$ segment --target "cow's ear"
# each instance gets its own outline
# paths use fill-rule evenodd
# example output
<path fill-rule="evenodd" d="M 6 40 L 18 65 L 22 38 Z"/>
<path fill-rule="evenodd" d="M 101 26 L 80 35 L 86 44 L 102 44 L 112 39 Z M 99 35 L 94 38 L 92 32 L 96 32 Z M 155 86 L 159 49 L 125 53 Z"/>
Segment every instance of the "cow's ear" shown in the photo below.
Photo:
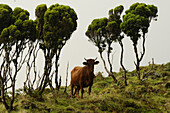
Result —
<path fill-rule="evenodd" d="M 95 61 L 94 65 L 95 64 L 96 66 L 99 62 L 100 61 Z"/>
<path fill-rule="evenodd" d="M 88 63 L 87 62 L 83 62 L 83 65 L 88 65 Z"/>

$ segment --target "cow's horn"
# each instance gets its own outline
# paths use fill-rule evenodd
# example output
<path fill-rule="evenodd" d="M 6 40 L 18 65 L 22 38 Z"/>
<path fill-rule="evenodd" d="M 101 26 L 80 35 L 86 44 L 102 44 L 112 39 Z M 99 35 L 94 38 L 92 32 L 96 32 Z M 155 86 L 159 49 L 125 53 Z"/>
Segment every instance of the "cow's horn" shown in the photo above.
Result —
<path fill-rule="evenodd" d="M 97 60 L 97 57 L 94 59 Z"/>
<path fill-rule="evenodd" d="M 87 61 L 87 59 L 85 57 L 84 59 Z"/>

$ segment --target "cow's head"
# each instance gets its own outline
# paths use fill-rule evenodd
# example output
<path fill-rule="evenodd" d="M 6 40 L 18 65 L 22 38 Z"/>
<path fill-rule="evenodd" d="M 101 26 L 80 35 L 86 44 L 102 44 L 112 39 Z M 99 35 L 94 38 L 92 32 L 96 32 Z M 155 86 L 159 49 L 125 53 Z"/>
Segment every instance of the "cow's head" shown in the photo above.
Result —
<path fill-rule="evenodd" d="M 93 74 L 94 69 L 94 65 L 96 65 L 100 62 L 95 60 L 98 58 L 95 59 L 86 59 L 85 58 L 86 62 L 83 62 L 83 64 L 88 66 L 91 73 L 92 72 Z"/>

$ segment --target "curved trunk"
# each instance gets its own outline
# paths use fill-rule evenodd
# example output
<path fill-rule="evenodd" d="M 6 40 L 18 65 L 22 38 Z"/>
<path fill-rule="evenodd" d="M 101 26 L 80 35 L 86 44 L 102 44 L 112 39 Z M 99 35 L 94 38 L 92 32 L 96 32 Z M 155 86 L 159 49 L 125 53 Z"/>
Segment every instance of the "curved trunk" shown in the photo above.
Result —
<path fill-rule="evenodd" d="M 136 57 L 136 63 L 135 64 L 138 77 L 139 81 L 141 79 L 140 68 L 140 63 L 142 60 L 144 56 L 145 52 L 145 33 L 143 33 L 143 42 L 142 46 L 143 50 L 141 53 L 140 59 L 139 57 L 137 48 L 137 44 L 133 43 L 135 44 L 133 44 Z"/>
<path fill-rule="evenodd" d="M 7 110 L 9 109 L 9 106 L 6 101 L 5 96 L 5 92 L 4 83 L 3 85 L 4 82 L 2 77 L 1 82 L 0 86 L 1 84 L 0 88 L 1 86 L 1 91 L 2 101 L 4 105 Z"/>
<path fill-rule="evenodd" d="M 107 55 L 108 61 L 110 68 L 110 72 L 112 72 L 112 68 L 113 70 L 112 65 L 110 59 L 111 48 L 110 50 L 111 43 L 110 45 L 109 43 L 108 48 Z"/>
<path fill-rule="evenodd" d="M 110 76 L 114 79 L 115 82 L 117 82 L 117 80 L 113 74 L 114 73 L 112 73 L 107 69 L 106 64 L 101 52 L 100 51 L 100 56 L 103 62 L 104 66 L 104 67 L 106 71 L 109 75 Z"/>
<path fill-rule="evenodd" d="M 44 73 L 43 78 L 41 82 L 40 89 L 39 87 L 40 93 L 39 92 L 40 96 L 43 92 L 45 88 L 45 86 L 46 88 L 48 84 L 51 88 L 52 85 L 50 81 L 50 78 L 49 78 L 51 71 L 52 66 L 52 62 L 53 54 L 50 54 L 50 50 L 46 50 L 49 51 L 46 53 L 49 53 L 45 56 L 45 60 Z M 44 54 L 46 54 L 45 52 Z"/>
<path fill-rule="evenodd" d="M 11 79 L 12 84 L 11 82 L 12 86 L 12 96 L 10 106 L 10 110 L 13 110 L 13 105 L 15 97 L 15 82 L 16 84 L 15 80 L 16 82 L 16 78 L 18 71 L 18 64 L 17 66 L 18 62 L 18 58 L 19 54 L 18 49 L 18 42 L 16 45 L 16 62 L 14 63 L 15 69 L 15 71 L 13 79 Z"/>
<path fill-rule="evenodd" d="M 143 48 L 143 52 L 141 53 L 140 62 L 143 58 L 145 53 L 145 33 L 143 33 L 143 42 L 142 46 Z"/>
<path fill-rule="evenodd" d="M 137 74 L 139 81 L 140 79 L 140 69 L 139 65 L 140 67 L 140 62 L 138 53 L 137 46 L 136 44 L 133 44 L 136 57 L 136 64 L 134 61 L 136 68 Z"/>
<path fill-rule="evenodd" d="M 59 49 L 57 53 L 56 51 L 56 55 L 55 66 L 55 80 L 56 88 L 58 91 L 61 85 L 60 80 L 58 83 L 58 71 L 59 63 L 58 65 L 59 58 L 61 51 L 61 49 Z"/>
<path fill-rule="evenodd" d="M 123 82 L 125 82 L 125 86 L 127 86 L 127 79 L 126 75 L 127 71 L 124 66 L 123 63 L 123 56 L 124 50 L 122 41 L 119 41 L 119 43 L 121 47 L 121 53 L 120 62 L 121 66 L 124 71 L 124 77 L 125 81 Z"/>

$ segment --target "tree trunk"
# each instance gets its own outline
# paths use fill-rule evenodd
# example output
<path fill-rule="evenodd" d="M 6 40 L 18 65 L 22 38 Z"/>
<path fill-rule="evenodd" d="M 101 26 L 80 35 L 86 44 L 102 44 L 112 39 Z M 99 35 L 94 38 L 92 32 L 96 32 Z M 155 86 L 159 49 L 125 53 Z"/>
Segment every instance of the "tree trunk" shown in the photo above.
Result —
<path fill-rule="evenodd" d="M 67 64 L 66 77 L 66 84 L 65 88 L 64 93 L 66 93 L 67 87 L 68 75 L 69 61 Z"/>
<path fill-rule="evenodd" d="M 145 33 L 143 33 L 143 44 L 142 42 L 143 51 L 141 52 L 141 56 L 139 57 L 137 48 L 137 44 L 135 43 L 133 44 L 136 57 L 136 63 L 135 63 L 137 74 L 139 81 L 141 79 L 140 68 L 140 63 L 142 60 L 144 56 L 145 52 L 145 39 L 146 41 L 145 37 Z"/>
<path fill-rule="evenodd" d="M 55 69 L 56 67 L 55 72 L 55 79 L 56 89 L 59 90 L 61 84 L 58 82 L 58 71 L 59 63 L 58 65 L 59 58 L 61 51 L 62 48 L 60 49 L 57 51 L 56 50 L 56 54 L 54 55 L 56 55 L 55 64 Z"/>
<path fill-rule="evenodd" d="M 11 78 L 11 83 L 12 81 L 11 85 L 12 83 L 12 96 L 10 106 L 10 110 L 13 110 L 13 105 L 15 97 L 15 82 L 18 70 L 18 64 L 17 66 L 18 62 L 19 53 L 18 50 L 18 42 L 16 45 L 16 60 L 15 58 L 16 61 L 14 63 L 15 68 L 15 72 L 13 78 Z"/>
<path fill-rule="evenodd" d="M 112 68 L 113 70 L 112 65 L 112 64 L 110 60 L 110 56 L 111 50 L 110 48 L 111 44 L 108 44 L 108 48 L 107 55 L 108 61 L 110 68 L 110 72 L 112 72 Z"/>
<path fill-rule="evenodd" d="M 145 37 L 145 33 L 143 33 L 143 43 L 142 45 L 143 49 L 143 53 L 142 51 L 141 56 L 139 60 L 141 61 L 143 59 L 145 52 L 145 39 L 146 41 Z"/>
<path fill-rule="evenodd" d="M 101 52 L 100 51 L 100 56 L 103 62 L 104 66 L 104 67 L 106 71 L 109 75 L 110 76 L 113 78 L 116 83 L 117 83 L 117 79 L 115 77 L 112 72 L 111 72 L 107 69 L 106 64 Z"/>
<path fill-rule="evenodd" d="M 5 97 L 5 93 L 4 84 L 3 85 L 4 82 L 1 78 L 1 91 L 2 101 L 4 105 L 7 110 L 9 109 L 9 106 L 6 101 Z"/>
<path fill-rule="evenodd" d="M 13 110 L 13 105 L 15 97 L 15 79 L 12 84 L 12 96 L 10 106 L 10 110 Z"/>
<path fill-rule="evenodd" d="M 133 44 L 136 57 L 136 64 L 134 61 L 136 68 L 137 74 L 139 81 L 140 79 L 140 69 L 139 65 L 140 67 L 140 62 L 137 48 L 137 44 Z"/>
<path fill-rule="evenodd" d="M 124 77 L 125 81 L 124 82 L 126 87 L 127 85 L 127 79 L 126 75 L 127 71 L 124 66 L 123 63 L 123 56 L 124 50 L 122 41 L 119 41 L 119 43 L 121 47 L 121 53 L 120 62 L 121 66 L 124 71 Z"/>
<path fill-rule="evenodd" d="M 56 54 L 55 67 L 55 80 L 56 90 L 60 90 L 59 89 L 58 76 L 58 56 Z"/>
<path fill-rule="evenodd" d="M 1 93 L 1 85 L 2 87 L 1 83 L 2 83 L 0 78 L 0 102 L 2 102 Z"/>
<path fill-rule="evenodd" d="M 0 85 L 1 90 L 1 94 L 2 100 L 1 98 L 2 102 L 7 110 L 9 110 L 9 106 L 6 100 L 6 90 L 5 89 L 6 81 L 7 77 L 6 79 L 7 71 L 9 69 L 8 65 L 9 67 L 8 63 L 9 59 L 9 52 L 8 54 L 7 50 L 5 50 L 5 58 L 1 66 L 1 72 L 3 67 L 4 68 L 3 72 L 4 73 L 0 72 L 1 76 L 0 74 L 0 79 L 1 85 L 0 83 L 1 87 Z M 7 62 L 6 66 L 5 63 L 5 62 Z"/>
<path fill-rule="evenodd" d="M 45 88 L 47 85 L 49 81 L 49 66 L 51 62 L 51 58 L 50 60 L 49 55 L 48 55 L 46 56 L 45 57 L 45 62 L 44 71 L 43 78 L 41 82 L 41 84 L 39 90 L 40 90 L 39 94 L 42 95 L 43 91 L 44 93 Z"/>

